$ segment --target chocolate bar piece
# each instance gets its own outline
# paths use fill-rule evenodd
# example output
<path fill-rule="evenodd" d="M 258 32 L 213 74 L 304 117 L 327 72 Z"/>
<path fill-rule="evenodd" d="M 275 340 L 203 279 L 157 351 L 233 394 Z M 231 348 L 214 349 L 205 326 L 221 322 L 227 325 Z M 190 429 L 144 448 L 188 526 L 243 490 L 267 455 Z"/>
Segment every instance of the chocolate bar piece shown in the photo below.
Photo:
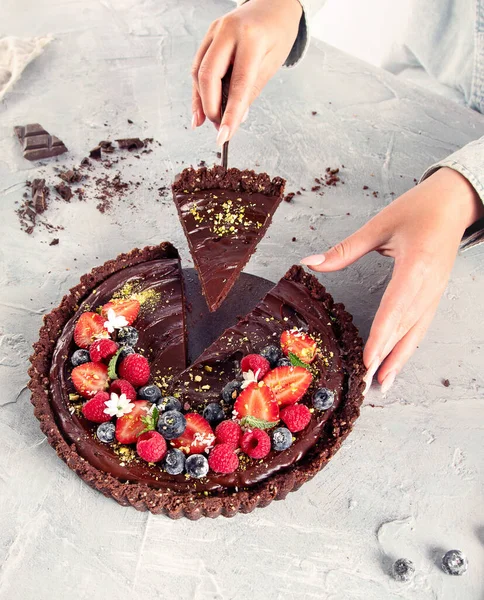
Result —
<path fill-rule="evenodd" d="M 61 183 L 61 184 L 54 186 L 56 191 L 60 196 L 61 198 L 68 202 L 70 202 L 70 200 L 73 195 L 73 193 L 70 187 L 64 183 Z"/>
<path fill-rule="evenodd" d="M 125 139 L 118 139 L 116 140 L 118 144 L 121 149 L 126 149 L 130 151 L 143 148 L 145 144 L 143 141 L 138 138 L 127 138 Z"/>
<path fill-rule="evenodd" d="M 28 160 L 34 161 L 53 157 L 61 154 L 67 151 L 67 148 L 61 140 L 55 136 L 51 136 L 40 124 L 35 123 L 24 126 L 15 126 L 14 130 L 23 148 L 23 156 Z"/>
<path fill-rule="evenodd" d="M 31 185 L 31 189 L 32 199 L 35 210 L 37 214 L 41 214 L 45 211 L 47 207 L 47 203 L 46 201 L 49 194 L 49 189 L 45 185 L 45 179 L 34 179 Z"/>

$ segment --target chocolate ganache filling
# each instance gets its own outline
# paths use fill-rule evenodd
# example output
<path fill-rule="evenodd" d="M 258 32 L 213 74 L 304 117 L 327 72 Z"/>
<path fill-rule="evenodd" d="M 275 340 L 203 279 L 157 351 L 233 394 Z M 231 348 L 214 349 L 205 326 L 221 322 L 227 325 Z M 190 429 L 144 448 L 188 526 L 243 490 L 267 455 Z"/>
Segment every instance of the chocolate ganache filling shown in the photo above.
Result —
<path fill-rule="evenodd" d="M 146 484 L 155 489 L 179 492 L 207 492 L 222 493 L 226 490 L 248 488 L 278 472 L 282 472 L 311 453 L 325 436 L 325 425 L 343 403 L 351 374 L 333 310 L 334 306 L 322 287 L 299 267 L 293 267 L 253 310 L 233 327 L 228 329 L 187 369 L 183 288 L 179 262 L 175 259 L 160 259 L 139 264 L 114 273 L 92 290 L 66 325 L 58 340 L 52 359 L 50 374 L 51 397 L 56 423 L 68 443 L 74 445 L 78 454 L 96 468 L 124 482 Z M 120 453 L 118 447 L 101 443 L 94 435 L 95 427 L 73 408 L 68 396 L 72 390 L 70 357 L 74 349 L 73 332 L 75 324 L 82 312 L 96 309 L 116 296 L 121 297 L 126 291 L 140 298 L 141 310 L 136 322 L 139 338 L 136 349 L 145 355 L 149 361 L 153 380 L 162 388 L 164 394 L 173 394 L 180 398 L 185 411 L 201 412 L 208 402 L 221 402 L 221 392 L 226 383 L 240 376 L 240 360 L 245 355 L 258 352 L 270 343 L 278 343 L 282 331 L 294 328 L 306 331 L 317 341 L 319 351 L 311 367 L 314 380 L 303 401 L 311 408 L 311 395 L 320 387 L 330 388 L 335 394 L 335 404 L 327 411 L 313 411 L 308 427 L 294 435 L 294 443 L 285 452 L 272 451 L 262 461 L 247 458 L 233 474 L 220 474 L 210 471 L 206 477 L 196 480 L 183 475 L 168 475 L 161 466 L 147 463 L 135 456 Z"/>

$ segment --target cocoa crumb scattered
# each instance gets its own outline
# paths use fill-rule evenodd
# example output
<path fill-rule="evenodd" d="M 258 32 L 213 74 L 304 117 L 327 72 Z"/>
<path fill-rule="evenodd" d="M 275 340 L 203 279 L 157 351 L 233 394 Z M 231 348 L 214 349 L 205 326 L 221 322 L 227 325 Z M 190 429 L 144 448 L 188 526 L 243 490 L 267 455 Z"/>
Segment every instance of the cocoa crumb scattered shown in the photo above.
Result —
<path fill-rule="evenodd" d="M 312 192 L 317 191 L 321 189 L 321 186 L 319 185 L 315 185 L 317 186 L 313 186 L 311 189 Z"/>
<path fill-rule="evenodd" d="M 294 236 L 292 239 L 292 242 L 296 242 L 297 240 L 296 236 L 295 238 Z"/>
<path fill-rule="evenodd" d="M 73 195 L 72 189 L 67 185 L 65 183 L 61 183 L 61 184 L 54 186 L 55 189 L 61 198 L 67 202 L 69 202 Z"/>
<path fill-rule="evenodd" d="M 314 116 L 318 114 L 317 111 L 313 111 L 310 113 Z"/>
<path fill-rule="evenodd" d="M 132 120 L 128 118 L 127 120 L 128 124 L 133 124 L 133 121 Z"/>
<path fill-rule="evenodd" d="M 140 149 L 144 147 L 144 142 L 138 138 L 127 138 L 123 139 L 117 139 L 116 141 L 121 149 L 126 149 L 129 151 Z"/>
<path fill-rule="evenodd" d="M 449 387 L 450 386 L 450 382 L 449 379 L 443 379 L 442 381 L 442 385 L 445 387 Z"/>
<path fill-rule="evenodd" d="M 366 185 L 364 185 L 363 188 L 363 190 L 367 190 L 370 188 Z"/>
<path fill-rule="evenodd" d="M 284 196 L 284 201 L 288 202 L 289 203 L 291 202 L 295 195 L 295 193 L 291 192 Z"/>
<path fill-rule="evenodd" d="M 54 238 L 49 244 L 49 246 L 54 246 L 59 244 L 59 238 Z"/>

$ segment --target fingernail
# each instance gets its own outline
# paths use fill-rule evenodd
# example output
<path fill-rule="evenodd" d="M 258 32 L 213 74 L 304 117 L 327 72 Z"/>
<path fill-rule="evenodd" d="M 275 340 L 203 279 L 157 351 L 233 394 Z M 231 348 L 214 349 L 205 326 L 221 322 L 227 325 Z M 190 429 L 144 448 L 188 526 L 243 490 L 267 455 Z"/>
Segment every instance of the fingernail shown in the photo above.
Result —
<path fill-rule="evenodd" d="M 223 146 L 223 145 L 228 139 L 229 138 L 230 130 L 228 126 L 224 124 L 220 128 L 217 137 L 216 141 L 219 146 Z"/>
<path fill-rule="evenodd" d="M 249 109 L 247 109 L 244 114 L 242 118 L 241 123 L 243 123 L 247 120 L 249 113 Z"/>
<path fill-rule="evenodd" d="M 393 384 L 395 380 L 397 373 L 395 370 L 389 372 L 383 381 L 381 385 L 381 394 L 384 395 L 387 393 Z"/>
<path fill-rule="evenodd" d="M 196 128 L 198 125 L 198 112 L 194 112 L 192 116 L 191 125 L 192 130 Z"/>
<path fill-rule="evenodd" d="M 325 255 L 323 254 L 321 255 L 314 255 L 303 258 L 300 262 L 301 264 L 309 266 L 314 266 L 322 264 L 326 259 Z"/>
<path fill-rule="evenodd" d="M 373 378 L 380 364 L 380 360 L 377 356 L 372 362 L 370 365 L 364 378 L 366 385 L 363 395 L 365 396 L 367 392 L 371 386 Z"/>

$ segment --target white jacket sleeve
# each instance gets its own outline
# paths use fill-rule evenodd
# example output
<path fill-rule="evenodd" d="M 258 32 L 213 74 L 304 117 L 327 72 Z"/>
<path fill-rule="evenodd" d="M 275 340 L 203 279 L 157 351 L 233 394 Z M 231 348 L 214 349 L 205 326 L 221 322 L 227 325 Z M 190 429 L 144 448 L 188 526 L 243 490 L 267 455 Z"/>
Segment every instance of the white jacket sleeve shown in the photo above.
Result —
<path fill-rule="evenodd" d="M 422 176 L 420 181 L 425 179 L 437 171 L 439 168 L 446 167 L 453 169 L 458 172 L 466 178 L 474 188 L 483 203 L 484 201 L 484 136 L 479 139 L 469 143 L 446 158 L 428 168 Z M 479 221 L 468 229 L 463 239 L 461 249 L 467 249 L 484 241 L 484 223 Z"/>

